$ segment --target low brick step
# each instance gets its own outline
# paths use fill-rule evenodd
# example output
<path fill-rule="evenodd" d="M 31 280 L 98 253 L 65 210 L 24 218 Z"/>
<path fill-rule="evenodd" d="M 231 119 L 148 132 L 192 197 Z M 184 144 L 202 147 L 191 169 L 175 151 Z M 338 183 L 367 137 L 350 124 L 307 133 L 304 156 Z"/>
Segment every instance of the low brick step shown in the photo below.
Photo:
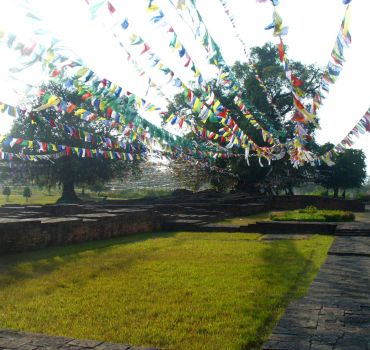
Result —
<path fill-rule="evenodd" d="M 338 230 L 338 228 L 335 232 L 335 235 L 340 236 L 370 236 L 370 230 Z"/>
<path fill-rule="evenodd" d="M 0 349 L 18 349 L 43 350 L 47 349 L 52 350 L 62 349 L 81 350 L 87 349 L 104 350 L 159 350 L 153 347 L 133 346 L 115 343 L 110 343 L 94 340 L 83 340 L 57 336 L 50 336 L 42 334 L 33 333 L 29 333 L 5 329 L 0 329 Z"/>
<path fill-rule="evenodd" d="M 246 230 L 245 232 L 256 232 L 270 234 L 297 234 L 295 233 L 304 234 L 335 234 L 337 223 L 315 222 L 305 222 L 299 221 L 295 222 L 285 221 L 258 221 L 254 224 L 250 224 L 242 228 Z"/>
<path fill-rule="evenodd" d="M 207 224 L 203 225 L 197 226 L 193 228 L 193 232 L 241 232 L 240 227 L 239 225 L 226 225 L 210 224 Z"/>

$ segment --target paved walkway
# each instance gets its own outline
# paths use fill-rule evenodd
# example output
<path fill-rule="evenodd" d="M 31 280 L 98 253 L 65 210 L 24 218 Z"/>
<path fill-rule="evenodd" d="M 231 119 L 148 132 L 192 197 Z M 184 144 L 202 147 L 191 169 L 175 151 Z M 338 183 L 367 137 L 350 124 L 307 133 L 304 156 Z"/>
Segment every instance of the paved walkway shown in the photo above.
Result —
<path fill-rule="evenodd" d="M 0 330 L 0 350 L 11 350 L 15 349 L 24 350 L 84 350 L 92 349 L 97 350 L 159 350 L 155 348 L 139 347 L 131 346 L 122 344 L 106 343 L 100 341 L 88 340 L 79 340 L 71 338 L 51 336 L 40 334 L 20 332 L 9 330 Z"/>
<path fill-rule="evenodd" d="M 311 286 L 307 295 L 299 300 L 291 303 L 288 307 L 284 315 L 277 325 L 269 339 L 263 346 L 263 350 L 370 350 L 370 237 L 363 237 L 353 236 L 351 237 L 336 237 L 329 253 L 328 257 Z"/>

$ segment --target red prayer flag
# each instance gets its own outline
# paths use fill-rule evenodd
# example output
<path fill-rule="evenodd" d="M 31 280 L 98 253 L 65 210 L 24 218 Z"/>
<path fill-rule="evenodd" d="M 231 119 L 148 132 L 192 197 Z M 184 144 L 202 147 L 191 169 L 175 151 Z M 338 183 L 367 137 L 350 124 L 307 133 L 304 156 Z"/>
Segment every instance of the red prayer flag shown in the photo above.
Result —
<path fill-rule="evenodd" d="M 189 56 L 188 55 L 188 59 L 184 66 L 184 67 L 188 67 L 191 61 L 191 57 Z"/>
<path fill-rule="evenodd" d="M 60 73 L 60 71 L 56 69 L 54 69 L 51 75 L 53 76 L 51 77 L 55 77 L 59 75 Z"/>
<path fill-rule="evenodd" d="M 83 95 L 82 98 L 84 101 L 88 99 L 88 98 L 92 96 L 92 94 L 91 93 L 87 93 Z"/>
<path fill-rule="evenodd" d="M 278 47 L 280 61 L 282 62 L 284 58 L 284 49 L 283 42 L 280 36 L 280 43 Z"/>
<path fill-rule="evenodd" d="M 291 78 L 291 79 L 293 86 L 298 87 L 304 84 L 303 83 L 303 82 L 298 78 L 294 75 L 292 73 Z"/>
<path fill-rule="evenodd" d="M 115 11 L 115 9 L 113 5 L 108 1 L 108 9 L 111 14 L 113 14 Z"/>
<path fill-rule="evenodd" d="M 293 99 L 295 104 L 298 108 L 302 110 L 303 108 L 304 110 L 304 107 L 302 103 L 294 96 L 293 95 Z"/>
<path fill-rule="evenodd" d="M 305 119 L 304 115 L 297 110 L 296 111 L 293 117 L 292 116 L 292 121 L 299 122 L 304 122 L 305 120 Z"/>
<path fill-rule="evenodd" d="M 67 108 L 67 113 L 71 113 L 75 110 L 73 109 L 76 109 L 76 105 L 75 105 L 71 103 L 70 103 Z"/>
<path fill-rule="evenodd" d="M 143 49 L 141 53 L 140 51 L 140 55 L 143 54 L 149 50 L 150 50 L 150 48 L 148 44 L 146 43 L 144 43 L 144 49 Z"/>

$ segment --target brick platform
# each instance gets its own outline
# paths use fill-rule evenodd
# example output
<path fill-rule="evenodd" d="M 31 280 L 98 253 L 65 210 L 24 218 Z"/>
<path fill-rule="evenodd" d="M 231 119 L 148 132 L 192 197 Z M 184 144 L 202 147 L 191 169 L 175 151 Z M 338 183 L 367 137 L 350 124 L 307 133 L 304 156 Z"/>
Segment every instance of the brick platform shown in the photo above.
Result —
<path fill-rule="evenodd" d="M 311 286 L 307 295 L 299 300 L 291 303 L 288 307 L 284 315 L 277 325 L 269 339 L 263 346 L 263 350 L 366 350 L 370 350 L 370 237 L 337 237 L 329 251 L 329 255 Z"/>
<path fill-rule="evenodd" d="M 58 350 L 56 349 L 65 350 L 85 350 L 89 349 L 100 350 L 159 350 L 152 347 L 143 347 L 131 346 L 123 344 L 105 343 L 105 342 L 90 340 L 81 340 L 70 338 L 44 335 L 31 333 L 19 332 L 11 330 L 0 330 L 0 349 L 3 350 L 17 349 L 22 350 Z"/>

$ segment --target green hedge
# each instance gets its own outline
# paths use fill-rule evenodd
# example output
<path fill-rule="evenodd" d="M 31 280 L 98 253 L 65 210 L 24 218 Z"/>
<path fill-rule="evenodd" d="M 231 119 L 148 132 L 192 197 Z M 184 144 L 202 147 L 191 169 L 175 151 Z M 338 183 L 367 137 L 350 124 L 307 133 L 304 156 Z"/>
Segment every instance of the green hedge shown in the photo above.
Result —
<path fill-rule="evenodd" d="M 274 221 L 312 221 L 329 222 L 352 221 L 355 219 L 355 215 L 351 211 L 331 210 L 320 210 L 315 207 L 310 206 L 304 209 L 300 209 L 281 213 L 272 213 L 269 218 Z"/>

